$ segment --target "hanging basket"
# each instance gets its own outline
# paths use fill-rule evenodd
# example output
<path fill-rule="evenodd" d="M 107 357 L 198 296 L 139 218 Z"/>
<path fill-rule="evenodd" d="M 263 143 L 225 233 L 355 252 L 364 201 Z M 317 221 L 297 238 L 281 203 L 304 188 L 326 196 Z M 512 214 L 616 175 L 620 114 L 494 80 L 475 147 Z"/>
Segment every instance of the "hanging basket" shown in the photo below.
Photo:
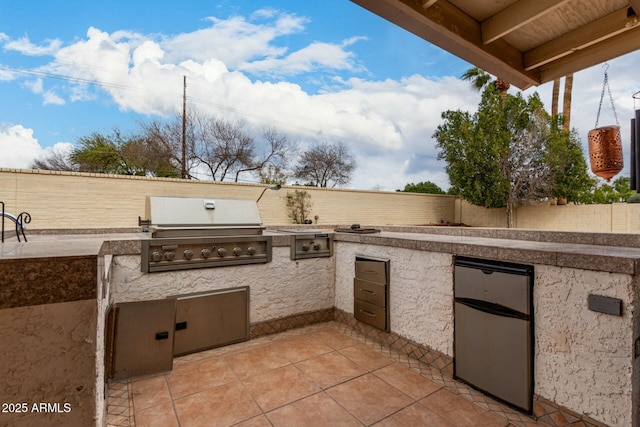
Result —
<path fill-rule="evenodd" d="M 588 136 L 590 164 L 593 173 L 609 182 L 613 176 L 617 175 L 622 169 L 624 165 L 622 143 L 620 131 L 620 126 L 609 126 L 597 128 L 589 131 Z"/>

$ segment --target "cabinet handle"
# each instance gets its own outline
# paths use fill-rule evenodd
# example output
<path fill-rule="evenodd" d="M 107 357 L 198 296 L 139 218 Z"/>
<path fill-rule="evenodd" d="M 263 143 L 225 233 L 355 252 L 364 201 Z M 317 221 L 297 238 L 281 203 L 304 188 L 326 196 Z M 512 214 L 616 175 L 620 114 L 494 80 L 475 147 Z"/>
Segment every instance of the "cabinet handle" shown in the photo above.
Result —
<path fill-rule="evenodd" d="M 168 331 L 165 331 L 161 332 L 157 332 L 155 335 L 155 339 L 157 340 L 161 340 L 168 339 L 169 337 L 169 333 Z"/>
<path fill-rule="evenodd" d="M 371 317 L 378 317 L 374 314 L 363 310 L 359 310 L 361 313 Z"/>
<path fill-rule="evenodd" d="M 365 292 L 373 295 L 376 295 L 376 292 L 371 291 L 366 289 L 360 289 L 361 292 Z"/>

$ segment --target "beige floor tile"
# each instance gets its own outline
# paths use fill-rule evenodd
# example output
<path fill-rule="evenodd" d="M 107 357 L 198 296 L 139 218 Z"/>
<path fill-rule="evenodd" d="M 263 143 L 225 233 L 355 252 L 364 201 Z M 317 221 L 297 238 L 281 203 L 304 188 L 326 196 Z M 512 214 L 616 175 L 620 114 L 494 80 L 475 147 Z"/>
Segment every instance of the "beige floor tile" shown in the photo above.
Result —
<path fill-rule="evenodd" d="M 266 414 L 274 427 L 311 427 L 316 426 L 321 427 L 325 426 L 338 427 L 360 427 L 363 425 L 332 399 L 323 392 L 321 392 L 277 409 Z"/>
<path fill-rule="evenodd" d="M 255 375 L 290 364 L 289 360 L 273 348 L 267 345 L 241 352 L 223 356 L 226 362 L 237 375 L 241 378 L 246 378 Z"/>
<path fill-rule="evenodd" d="M 167 402 L 156 406 L 150 407 L 140 411 L 136 410 L 135 421 L 137 427 L 178 427 L 179 425 L 171 402 Z"/>
<path fill-rule="evenodd" d="M 199 426 L 216 427 L 229 426 L 253 418 L 262 412 L 240 382 L 236 381 L 210 389 L 182 398 L 174 400 L 177 415 L 181 427 L 192 427 Z"/>
<path fill-rule="evenodd" d="M 359 341 L 340 332 L 333 329 L 327 329 L 325 330 L 319 331 L 310 335 L 310 338 L 316 339 L 333 348 L 337 350 L 347 347 L 355 345 L 359 343 Z"/>
<path fill-rule="evenodd" d="M 268 420 L 265 415 L 262 415 L 255 417 L 234 426 L 235 427 L 272 427 L 271 423 Z"/>
<path fill-rule="evenodd" d="M 367 425 L 374 423 L 414 403 L 413 399 L 378 378 L 372 374 L 368 374 L 331 388 L 326 392 L 343 407 L 360 420 Z"/>
<path fill-rule="evenodd" d="M 378 423 L 374 424 L 375 427 L 452 427 L 456 426 L 419 403 L 416 403 L 384 419 Z"/>
<path fill-rule="evenodd" d="M 171 397 L 163 375 L 159 375 L 157 376 L 134 380 L 131 383 L 134 406 L 136 412 L 163 403 L 171 402 Z"/>
<path fill-rule="evenodd" d="M 442 416 L 457 426 L 463 427 L 467 426 L 480 427 L 503 427 L 509 423 L 506 419 L 490 413 L 477 406 L 460 396 L 446 389 L 442 389 L 424 398 L 420 402 L 428 408 Z"/>
<path fill-rule="evenodd" d="M 372 372 L 378 377 L 416 400 L 423 398 L 443 387 L 435 382 L 429 380 L 401 364 L 396 363 Z"/>
<path fill-rule="evenodd" d="M 221 357 L 211 357 L 177 366 L 169 373 L 166 376 L 172 398 L 175 399 L 199 392 L 210 388 L 219 386 L 236 380 L 236 376 Z"/>
<path fill-rule="evenodd" d="M 285 356 L 289 361 L 293 363 L 308 359 L 312 357 L 331 352 L 333 349 L 319 341 L 306 336 L 298 336 L 288 339 L 279 341 L 273 344 L 272 347 Z"/>
<path fill-rule="evenodd" d="M 364 344 L 358 344 L 353 346 L 347 347 L 340 350 L 341 353 L 362 366 L 367 370 L 372 371 L 394 363 L 392 359 L 383 355 Z"/>
<path fill-rule="evenodd" d="M 332 352 L 295 364 L 298 368 L 323 388 L 325 389 L 352 379 L 362 375 L 367 372 L 364 368 L 338 352 Z"/>
<path fill-rule="evenodd" d="M 261 408 L 266 412 L 318 392 L 321 390 L 319 386 L 311 380 L 306 377 L 299 369 L 292 365 L 289 365 L 255 376 L 250 377 L 242 381 L 249 392 Z"/>

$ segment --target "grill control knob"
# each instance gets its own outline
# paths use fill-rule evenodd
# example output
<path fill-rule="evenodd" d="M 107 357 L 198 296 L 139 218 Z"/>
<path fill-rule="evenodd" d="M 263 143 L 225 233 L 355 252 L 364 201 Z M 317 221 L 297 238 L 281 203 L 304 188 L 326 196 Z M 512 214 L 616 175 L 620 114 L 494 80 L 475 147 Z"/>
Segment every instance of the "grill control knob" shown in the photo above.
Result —
<path fill-rule="evenodd" d="M 254 255 L 256 252 L 256 248 L 251 246 L 250 245 L 247 249 L 247 253 L 250 255 Z"/>
<path fill-rule="evenodd" d="M 219 248 L 217 252 L 220 257 L 225 257 L 227 253 L 227 250 L 224 248 Z"/>
<path fill-rule="evenodd" d="M 321 245 L 319 243 L 315 243 L 313 244 L 313 248 L 315 251 L 319 251 L 321 249 Z"/>
<path fill-rule="evenodd" d="M 175 252 L 173 251 L 168 251 L 164 253 L 164 256 L 167 261 L 173 261 L 175 258 Z"/>
<path fill-rule="evenodd" d="M 190 260 L 192 259 L 194 254 L 192 250 L 188 249 L 183 252 L 183 257 L 188 260 Z"/>
<path fill-rule="evenodd" d="M 209 249 L 205 248 L 206 249 L 202 249 L 201 254 L 202 258 L 207 259 L 211 255 L 211 251 Z"/>
<path fill-rule="evenodd" d="M 242 251 L 240 247 L 234 247 L 232 251 L 232 252 L 234 256 L 240 256 Z"/>
<path fill-rule="evenodd" d="M 161 261 L 162 257 L 162 253 L 158 251 L 153 251 L 151 255 L 151 259 L 153 262 L 157 262 Z"/>
<path fill-rule="evenodd" d="M 306 252 L 307 251 L 309 251 L 310 247 L 308 243 L 304 243 L 302 246 L 302 250 Z"/>

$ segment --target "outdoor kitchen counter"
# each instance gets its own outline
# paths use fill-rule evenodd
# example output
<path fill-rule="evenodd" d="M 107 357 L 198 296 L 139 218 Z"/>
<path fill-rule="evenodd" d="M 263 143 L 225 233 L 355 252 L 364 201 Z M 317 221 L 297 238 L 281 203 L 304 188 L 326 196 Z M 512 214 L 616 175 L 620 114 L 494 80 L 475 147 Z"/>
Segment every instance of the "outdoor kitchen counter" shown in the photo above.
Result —
<path fill-rule="evenodd" d="M 464 236 L 422 233 L 396 232 L 383 231 L 379 233 L 365 234 L 345 233 L 339 232 L 335 234 L 335 241 L 394 247 L 415 250 L 436 252 L 506 261 L 547 265 L 634 275 L 640 271 L 640 248 L 589 244 L 518 240 L 499 238 Z"/>
<path fill-rule="evenodd" d="M 341 241 L 446 253 L 508 261 L 571 267 L 589 270 L 614 272 L 634 275 L 640 271 L 640 248 L 633 247 L 578 243 L 564 243 L 515 239 L 452 235 L 448 234 L 434 234 L 427 232 L 403 232 L 383 231 L 371 234 L 335 233 L 335 241 Z M 29 242 L 5 241 L 0 247 L 0 262 L 15 259 L 29 259 L 128 254 L 140 254 L 140 241 L 149 237 L 148 233 L 133 233 L 81 234 L 36 234 L 28 235 Z M 274 247 L 289 246 L 290 242 L 288 235 L 267 230 L 264 235 L 272 236 Z M 624 234 L 620 240 L 629 236 Z"/>

